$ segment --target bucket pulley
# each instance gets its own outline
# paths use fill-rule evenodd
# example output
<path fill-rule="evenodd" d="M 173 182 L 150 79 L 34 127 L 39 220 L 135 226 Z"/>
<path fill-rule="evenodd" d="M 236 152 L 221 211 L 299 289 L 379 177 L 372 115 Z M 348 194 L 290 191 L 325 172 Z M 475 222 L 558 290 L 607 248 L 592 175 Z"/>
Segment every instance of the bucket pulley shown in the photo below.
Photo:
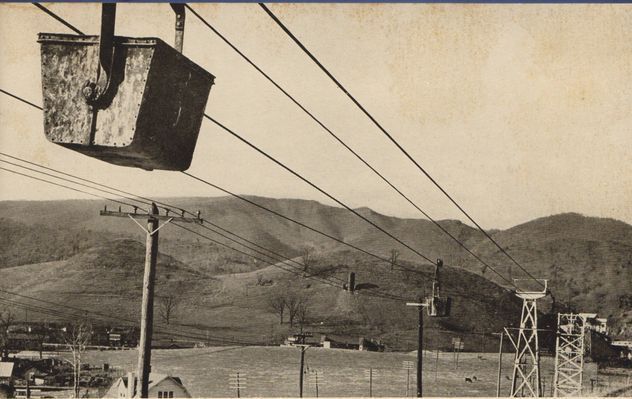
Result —
<path fill-rule="evenodd" d="M 50 141 L 82 153 L 117 165 L 138 167 L 143 169 L 186 170 L 190 165 L 211 86 L 215 77 L 182 55 L 185 19 L 184 4 L 171 4 L 175 14 L 175 49 L 157 38 L 132 38 L 115 36 L 116 3 L 102 4 L 101 28 L 99 36 L 86 36 L 40 33 L 37 41 L 41 44 L 45 134 Z"/>
<path fill-rule="evenodd" d="M 440 270 L 443 265 L 443 261 L 441 259 L 437 259 L 435 266 L 432 287 L 432 294 L 428 300 L 428 315 L 432 317 L 444 317 L 449 316 L 450 312 L 451 299 L 448 297 L 445 298 L 440 296 Z"/>

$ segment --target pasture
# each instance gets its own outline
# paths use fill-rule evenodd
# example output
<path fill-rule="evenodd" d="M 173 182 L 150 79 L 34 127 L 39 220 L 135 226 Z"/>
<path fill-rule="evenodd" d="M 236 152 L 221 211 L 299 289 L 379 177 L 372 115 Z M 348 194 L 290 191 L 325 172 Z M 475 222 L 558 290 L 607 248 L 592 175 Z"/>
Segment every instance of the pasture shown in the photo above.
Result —
<path fill-rule="evenodd" d="M 239 372 L 246 387 L 241 390 L 241 397 L 297 397 L 298 391 L 300 349 L 291 347 L 217 347 L 152 351 L 152 371 L 180 377 L 193 396 L 200 397 L 236 397 L 236 391 L 229 386 L 229 375 Z M 318 396 L 341 396 L 348 397 L 369 396 L 369 381 L 368 370 L 372 368 L 372 396 L 406 397 L 407 371 L 403 366 L 405 361 L 415 361 L 416 353 L 379 353 L 317 348 L 311 348 L 306 351 L 304 397 L 316 397 L 315 375 L 318 371 Z M 427 351 L 424 355 L 424 396 L 495 396 L 497 375 L 497 353 L 460 353 L 458 369 L 452 352 L 440 352 L 437 360 L 437 352 Z M 106 362 L 115 367 L 127 370 L 135 369 L 137 352 L 133 350 L 121 351 L 92 351 L 85 353 L 85 362 L 96 364 Z M 541 370 L 545 394 L 550 397 L 554 358 L 542 357 Z M 507 397 L 510 383 L 512 356 L 507 352 L 503 357 L 501 394 Z M 587 364 L 584 379 L 587 395 L 590 390 L 590 379 L 596 377 L 596 364 Z M 410 370 L 408 396 L 415 396 L 415 370 Z M 473 380 L 467 383 L 466 378 Z"/>

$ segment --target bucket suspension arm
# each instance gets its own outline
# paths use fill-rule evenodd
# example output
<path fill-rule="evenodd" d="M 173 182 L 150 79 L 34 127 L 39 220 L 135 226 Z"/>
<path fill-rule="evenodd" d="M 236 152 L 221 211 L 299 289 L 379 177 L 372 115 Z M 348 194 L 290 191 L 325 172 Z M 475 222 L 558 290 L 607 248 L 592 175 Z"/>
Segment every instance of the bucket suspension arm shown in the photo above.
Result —
<path fill-rule="evenodd" d="M 89 105 L 98 106 L 103 98 L 106 97 L 111 89 L 112 73 L 114 57 L 114 37 L 116 13 L 116 3 L 102 3 L 101 27 L 98 52 L 99 65 L 97 69 L 95 81 L 87 81 L 83 89 L 83 94 Z"/>
<path fill-rule="evenodd" d="M 170 3 L 170 5 L 174 11 L 176 15 L 175 24 L 175 38 L 174 47 L 178 52 L 182 53 L 183 47 L 184 34 L 185 22 L 185 7 L 183 3 Z"/>

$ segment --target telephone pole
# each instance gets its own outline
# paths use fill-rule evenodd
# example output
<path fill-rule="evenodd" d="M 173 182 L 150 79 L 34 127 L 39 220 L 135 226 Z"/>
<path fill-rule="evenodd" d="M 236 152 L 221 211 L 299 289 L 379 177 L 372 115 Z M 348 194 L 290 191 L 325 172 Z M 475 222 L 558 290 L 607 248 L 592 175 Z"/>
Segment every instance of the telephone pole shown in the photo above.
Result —
<path fill-rule="evenodd" d="M 305 352 L 309 347 L 309 345 L 302 344 L 298 345 L 299 346 L 301 351 L 300 360 L 300 365 L 299 386 L 299 397 L 303 398 L 304 377 L 304 358 Z"/>
<path fill-rule="evenodd" d="M 410 303 L 406 303 L 407 306 L 416 306 L 418 309 L 418 338 L 417 361 L 417 368 L 416 372 L 417 384 L 417 397 L 422 397 L 423 392 L 422 387 L 422 380 L 423 358 L 423 309 L 429 306 L 428 302 L 421 299 L 423 298 L 419 298 L 419 302 Z"/>
<path fill-rule="evenodd" d="M 445 298 L 440 295 L 440 272 L 444 262 L 440 259 L 437 259 L 434 270 L 432 285 L 432 295 L 424 300 L 420 297 L 418 302 L 406 303 L 407 306 L 414 306 L 418 307 L 418 338 L 417 361 L 417 397 L 422 397 L 423 393 L 422 386 L 423 354 L 423 308 L 426 308 L 430 317 L 447 317 L 450 313 L 450 306 L 451 302 L 450 298 Z"/>
<path fill-rule="evenodd" d="M 146 252 L 142 293 L 140 336 L 139 343 L 137 373 L 139 391 L 136 395 L 141 398 L 148 398 L 149 375 L 151 368 L 151 347 L 153 327 L 154 290 L 158 249 L 158 231 L 169 222 L 174 221 L 202 223 L 202 219 L 198 218 L 184 218 L 184 210 L 181 217 L 165 215 L 160 215 L 159 210 L 155 203 L 151 203 L 151 213 L 146 214 L 138 213 L 136 206 L 133 213 L 121 212 L 120 206 L 118 212 L 108 211 L 106 206 L 100 213 L 101 216 L 126 217 L 132 220 L 146 232 Z M 147 220 L 147 227 L 143 226 L 137 219 Z M 166 220 L 163 224 L 159 225 L 160 220 Z M 128 383 L 133 384 L 133 380 Z"/>

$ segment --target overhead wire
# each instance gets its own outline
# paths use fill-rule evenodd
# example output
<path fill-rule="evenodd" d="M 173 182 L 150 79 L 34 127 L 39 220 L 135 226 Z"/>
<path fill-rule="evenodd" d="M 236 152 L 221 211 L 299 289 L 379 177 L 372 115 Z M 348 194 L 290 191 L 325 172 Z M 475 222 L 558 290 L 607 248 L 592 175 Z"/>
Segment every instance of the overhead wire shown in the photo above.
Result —
<path fill-rule="evenodd" d="M 289 264 L 290 269 L 284 268 L 274 263 L 254 257 L 257 259 L 273 266 L 291 273 L 297 274 L 307 278 L 314 279 L 336 287 L 340 287 L 340 285 L 333 283 L 328 279 L 312 275 L 305 275 L 304 271 L 298 271 Z M 285 262 L 286 260 L 275 259 L 271 256 L 248 246 L 224 234 L 210 228 L 206 227 L 209 230 L 221 236 L 247 248 L 253 251 L 258 252 L 270 258 L 278 261 Z M 253 257 L 252 255 L 245 252 L 224 244 L 216 240 L 211 239 L 183 226 L 174 223 L 174 225 L 211 240 L 215 243 L 226 247 L 230 249 L 241 253 L 247 256 Z M 384 297 L 389 296 L 390 299 L 393 299 L 391 294 L 372 292 L 371 295 L 380 295 Z M 58 177 L 47 173 L 30 168 L 26 168 L 31 171 L 54 177 Z M 250 241 L 226 229 L 222 228 L 225 231 L 243 240 Z M 56 184 L 47 180 L 25 175 L 26 176 L 50 183 Z M 106 199 L 108 198 L 91 193 L 85 192 L 85 193 Z M 73 182 L 74 184 L 86 186 L 83 183 Z M 63 184 L 62 187 L 75 190 L 74 189 Z M 345 281 L 334 276 L 334 278 L 341 282 Z M 40 166 L 39 164 L 32 162 L 29 163 L 36 166 Z M 71 177 L 75 178 L 76 176 L 69 174 L 65 174 Z M 276 254 L 276 252 L 266 249 L 267 250 Z M 6 161 L 0 160 L 0 162 L 8 162 Z M 133 204 L 128 204 L 128 206 L 133 206 Z M 262 246 L 258 246 L 264 249 L 266 248 Z M 21 166 L 12 163 L 12 165 Z M 78 191 L 84 192 L 82 189 Z M 277 254 L 277 256 L 283 257 L 282 256 Z M 93 188 L 97 190 L 101 189 Z M 118 189 L 112 188 L 114 190 Z"/>
<path fill-rule="evenodd" d="M 412 156 L 406 151 L 403 147 L 359 102 L 307 48 L 303 44 L 271 11 L 265 4 L 259 3 L 260 6 L 268 15 L 295 43 L 336 85 L 373 123 L 417 168 L 420 171 L 439 189 L 477 228 L 489 240 L 505 255 L 526 274 L 540 285 L 544 285 L 519 263 L 484 229 L 465 210 Z"/>
<path fill-rule="evenodd" d="M 108 189 L 117 191 L 117 192 L 139 199 L 135 201 L 143 200 L 147 204 L 155 203 L 162 206 L 158 207 L 174 212 L 176 210 L 187 213 L 193 216 L 197 216 L 196 213 L 183 209 L 180 207 L 138 195 L 110 186 L 88 179 L 70 174 L 66 172 L 39 164 L 28 160 L 5 153 L 0 151 L 0 155 L 32 165 L 44 169 L 85 182 Z M 17 99 L 21 99 L 1 89 L 0 90 L 3 92 Z M 26 102 L 30 105 L 37 107 L 36 105 Z"/>
<path fill-rule="evenodd" d="M 464 250 L 482 264 L 485 269 L 489 269 L 498 274 L 492 266 L 469 248 L 433 218 L 399 189 L 390 181 L 354 150 L 312 113 L 274 80 L 221 33 L 203 17 L 188 5 L 185 5 L 196 17 L 230 47 L 265 78 L 271 83 L 305 113 L 347 150 L 357 158 L 375 174 L 417 210 Z"/>
<path fill-rule="evenodd" d="M 176 223 L 172 223 L 175 225 L 210 240 L 215 243 L 226 247 L 230 249 L 259 260 L 288 272 L 312 279 L 340 288 L 342 288 L 339 284 L 333 283 L 329 279 L 321 277 L 317 275 L 307 275 L 302 271 L 298 270 L 291 265 L 287 265 L 291 268 L 289 269 L 279 266 L 279 265 L 257 257 L 253 257 L 252 255 L 220 242 L 209 237 L 200 234 L 191 229 L 186 228 Z M 286 262 L 286 260 L 275 259 L 274 257 L 248 246 L 228 236 L 213 229 L 207 227 L 207 229 L 221 236 L 247 248 L 277 261 Z M 392 294 L 377 292 L 372 292 L 368 295 L 377 295 L 391 299 L 401 299 L 393 297 Z M 52 177 L 56 177 L 45 172 L 39 171 L 32 168 L 26 168 L 31 171 L 44 174 Z M 223 230 L 241 239 L 248 241 L 250 241 L 226 229 Z M 53 184 L 57 184 L 47 180 L 25 175 L 25 176 Z M 79 191 L 102 198 L 106 199 L 108 198 L 80 190 Z M 333 278 L 341 282 L 345 281 L 334 276 Z M 61 184 L 62 187 L 75 190 L 75 189 Z M 32 165 L 40 166 L 39 164 L 31 162 Z M 73 182 L 74 184 L 83 185 L 82 183 Z M 66 174 L 71 177 L 75 177 L 74 175 Z M 128 206 L 135 206 L 132 204 L 128 204 Z M 273 253 L 276 251 L 267 250 Z M 21 166 L 12 163 L 12 165 Z M 100 189 L 94 188 L 96 190 Z"/>
<path fill-rule="evenodd" d="M 341 206 L 356 216 L 380 231 L 401 245 L 405 247 L 420 257 L 434 265 L 434 261 L 427 256 L 420 252 L 398 238 L 373 221 L 367 218 L 352 208 L 299 173 L 295 171 L 276 158 L 272 156 L 237 133 L 215 119 L 206 114 L 203 116 L 225 131 L 284 169 L 296 177 Z"/>
<path fill-rule="evenodd" d="M 234 50 L 294 102 L 298 106 L 327 131 L 346 148 L 350 151 L 401 195 L 406 199 L 438 227 L 454 240 L 469 253 L 500 277 L 503 281 L 507 282 L 511 285 L 515 286 L 515 284 L 501 275 L 496 270 L 466 247 L 464 244 L 431 218 L 421 209 L 386 179 L 376 170 L 354 151 L 329 129 L 316 118 L 290 95 L 244 54 L 238 49 L 224 36 L 211 25 L 200 15 L 188 5 L 184 4 L 190 11 Z M 433 264 L 434 262 L 422 254 L 403 243 L 400 243 Z M 387 232 L 375 225 L 379 229 L 396 240 L 398 240 Z M 361 217 L 372 224 L 372 222 L 358 214 Z"/>
<path fill-rule="evenodd" d="M 59 16 L 47 8 L 38 3 L 34 2 L 32 4 L 36 7 L 56 20 L 74 32 L 80 35 L 85 36 L 85 34 L 81 31 Z"/>
<path fill-rule="evenodd" d="M 26 174 L 13 170 L 2 167 L 0 167 L 0 170 L 2 170 L 33 179 L 53 185 L 81 193 L 89 195 L 110 201 L 121 204 L 126 206 L 135 207 L 135 205 L 130 203 L 110 198 L 100 195 L 92 193 L 86 191 L 71 187 L 58 183 L 50 181 L 33 176 Z"/>
<path fill-rule="evenodd" d="M 120 317 L 92 311 L 75 307 L 21 294 L 14 292 L 0 289 L 0 291 L 6 295 L 12 295 L 39 302 L 56 307 L 52 308 L 40 305 L 35 305 L 0 297 L 5 302 L 18 304 L 23 306 L 29 306 L 31 310 L 35 311 L 40 310 L 45 314 L 58 317 L 62 316 L 74 320 L 78 317 L 86 317 L 92 320 L 103 322 L 109 320 L 125 323 L 132 327 L 138 325 L 138 322 Z M 173 325 L 168 325 L 157 323 L 154 331 L 166 335 L 173 335 L 188 336 L 192 338 L 202 338 L 217 341 L 226 340 L 226 338 L 208 334 L 202 335 L 190 332 L 184 332 L 173 329 Z M 69 313 L 58 309 L 65 308 L 73 310 L 76 313 Z M 164 331 L 159 328 L 168 327 L 174 331 Z M 201 329 L 195 328 L 199 331 L 206 331 Z"/>
<path fill-rule="evenodd" d="M 0 152 L 0 154 L 44 169 L 53 171 L 79 180 L 86 181 L 94 185 L 121 192 L 123 191 L 110 186 L 106 186 L 95 181 L 81 178 L 74 175 L 41 165 L 37 163 L 30 161 L 4 153 Z M 0 168 L 0 170 L 4 170 L 18 174 L 65 188 L 112 201 L 129 206 L 136 207 L 133 204 L 111 199 L 110 198 L 98 195 L 47 180 L 24 174 L 4 168 Z M 38 173 L 82 186 L 116 195 L 116 193 L 74 181 L 21 165 L 0 159 L 0 162 L 6 163 Z M 284 259 L 282 262 L 291 261 L 298 263 L 276 252 L 254 243 L 253 242 L 214 223 L 207 221 L 206 222 L 228 233 L 267 251 Z M 10 96 L 34 107 L 41 109 L 34 104 L 21 98 L 13 94 L 0 89 Z M 225 235 L 202 224 L 203 228 L 229 239 L 231 239 Z M 138 198 L 146 199 L 148 202 L 153 200 L 127 192 L 123 192 Z M 142 203 L 147 202 L 129 197 L 124 198 Z M 178 207 L 170 206 L 190 214 L 194 213 Z M 236 241 L 239 245 L 245 245 Z M 262 254 L 271 258 L 270 255 Z M 258 251 L 251 248 L 248 249 Z M 303 267 L 304 265 L 299 263 Z"/>

